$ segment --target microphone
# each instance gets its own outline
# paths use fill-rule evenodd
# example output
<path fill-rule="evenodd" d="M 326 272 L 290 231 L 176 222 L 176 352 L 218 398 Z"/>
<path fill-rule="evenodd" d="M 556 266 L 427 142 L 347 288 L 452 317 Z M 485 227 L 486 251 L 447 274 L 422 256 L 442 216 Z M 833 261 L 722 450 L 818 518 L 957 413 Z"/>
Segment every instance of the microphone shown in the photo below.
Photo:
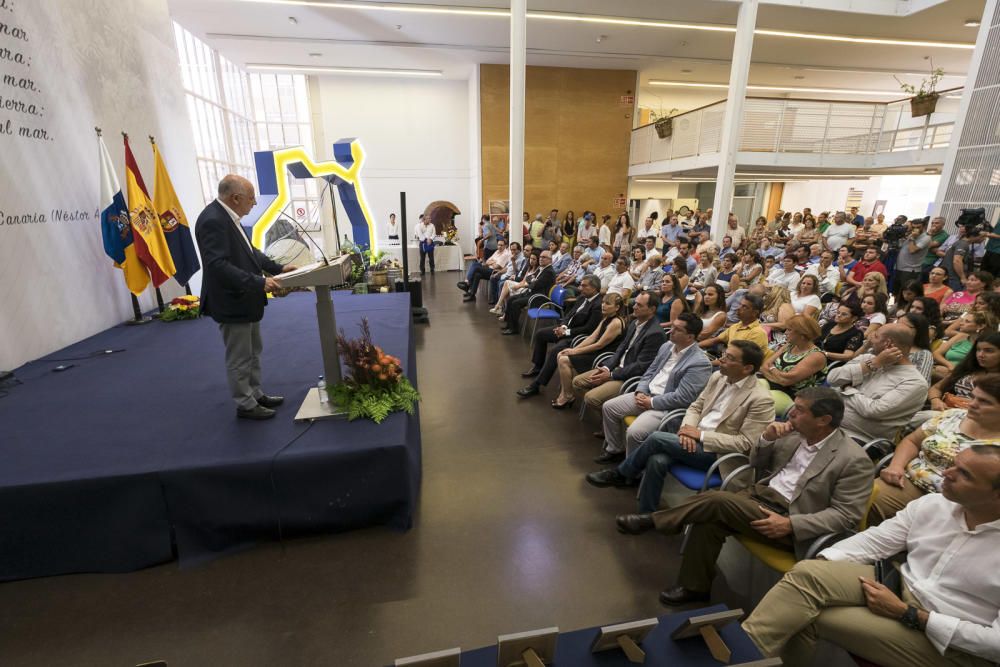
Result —
<path fill-rule="evenodd" d="M 329 262 L 323 250 L 314 240 L 311 236 L 298 221 L 284 214 L 279 217 L 287 219 L 303 234 L 316 250 L 318 250 L 325 266 L 329 266 Z"/>

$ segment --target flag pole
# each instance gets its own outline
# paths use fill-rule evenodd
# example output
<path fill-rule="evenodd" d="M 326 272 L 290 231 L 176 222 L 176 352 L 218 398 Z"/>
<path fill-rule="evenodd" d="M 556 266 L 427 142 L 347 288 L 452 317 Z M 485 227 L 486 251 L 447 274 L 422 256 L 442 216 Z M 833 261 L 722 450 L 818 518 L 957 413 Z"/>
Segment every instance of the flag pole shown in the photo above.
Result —
<path fill-rule="evenodd" d="M 133 310 L 133 319 L 126 321 L 126 325 L 138 325 L 147 324 L 152 321 L 152 318 L 148 318 L 143 316 L 137 296 L 133 293 L 130 292 L 132 308 Z M 123 131 L 121 133 L 124 139 L 128 140 L 128 134 Z M 98 137 L 102 136 L 100 128 L 95 128 L 98 133 Z"/>

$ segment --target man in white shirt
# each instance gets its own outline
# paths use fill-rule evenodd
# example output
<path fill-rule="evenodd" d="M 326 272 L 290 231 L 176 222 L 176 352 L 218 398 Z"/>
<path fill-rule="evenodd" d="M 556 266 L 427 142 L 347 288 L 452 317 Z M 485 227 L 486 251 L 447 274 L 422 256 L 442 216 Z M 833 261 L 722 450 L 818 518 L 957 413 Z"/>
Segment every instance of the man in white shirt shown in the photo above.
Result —
<path fill-rule="evenodd" d="M 834 220 L 823 233 L 827 247 L 835 253 L 842 247 L 846 245 L 850 246 L 851 240 L 856 236 L 856 226 L 847 221 L 846 216 L 843 212 L 837 212 L 834 216 Z"/>
<path fill-rule="evenodd" d="M 995 565 L 1000 543 L 1000 446 L 975 445 L 957 454 L 952 466 L 945 471 L 942 492 L 915 499 L 891 519 L 822 551 L 817 560 L 801 561 L 772 588 L 742 626 L 765 656 L 781 656 L 787 665 L 812 665 L 815 644 L 820 638 L 844 647 L 854 654 L 885 667 L 920 665 L 962 665 L 986 667 L 1000 662 L 1000 582 Z M 876 580 L 874 563 L 904 551 L 908 556 L 901 568 L 901 596 Z"/>
<path fill-rule="evenodd" d="M 616 274 L 616 269 L 612 262 L 612 257 L 611 253 L 606 253 L 599 259 L 599 265 L 590 272 L 601 281 L 601 289 L 602 293 L 606 293 L 610 285 L 611 280 Z"/>
<path fill-rule="evenodd" d="M 774 402 L 768 389 L 759 384 L 755 375 L 763 363 L 764 353 L 758 346 L 748 341 L 734 340 L 720 359 L 719 372 L 713 375 L 699 396 L 686 411 L 682 423 L 676 432 L 657 431 L 652 433 L 617 466 L 588 474 L 585 479 L 593 485 L 600 487 L 612 486 L 619 487 L 635 486 L 642 477 L 639 493 L 639 512 L 652 512 L 658 509 L 660 496 L 670 465 L 677 463 L 707 471 L 719 455 L 736 452 L 748 454 L 764 430 L 775 419 Z M 724 475 L 730 473 L 734 467 L 721 471 Z"/>
<path fill-rule="evenodd" d="M 688 523 L 692 525 L 690 539 L 681 564 L 677 585 L 660 593 L 660 602 L 671 605 L 708 600 L 718 555 L 728 535 L 739 534 L 789 552 L 801 559 L 816 538 L 829 533 L 837 533 L 856 528 L 866 509 L 873 485 L 873 466 L 865 453 L 838 428 L 844 407 L 838 392 L 826 387 L 811 387 L 798 392 L 787 421 L 769 424 L 751 455 L 751 464 L 756 468 L 755 484 L 738 492 L 718 491 L 696 494 L 675 507 L 650 514 L 620 515 L 616 520 L 620 533 L 639 534 L 653 529 L 670 534 L 680 533 Z"/>
<path fill-rule="evenodd" d="M 635 289 L 635 281 L 628 269 L 628 262 L 624 257 L 620 257 L 615 264 L 615 269 L 616 273 L 610 279 L 605 293 L 621 295 L 624 301 L 627 303 L 631 294 Z"/>
<path fill-rule="evenodd" d="M 702 328 L 702 321 L 693 313 L 681 313 L 674 322 L 668 341 L 661 346 L 656 357 L 642 376 L 634 392 L 625 393 L 605 402 L 602 407 L 605 444 L 603 453 L 596 462 L 620 461 L 658 427 L 659 422 L 668 411 L 689 406 L 703 390 L 712 372 L 712 366 L 704 352 L 695 343 Z M 625 416 L 638 416 L 626 430 L 623 423 Z"/>
<path fill-rule="evenodd" d="M 821 295 L 835 292 L 837 285 L 840 281 L 840 272 L 838 268 L 833 265 L 834 254 L 829 249 L 821 253 L 819 262 L 810 266 L 806 271 L 804 275 L 812 275 L 816 277 L 819 283 Z"/>
<path fill-rule="evenodd" d="M 913 345 L 914 331 L 906 325 L 895 323 L 883 325 L 873 334 L 872 343 L 873 354 L 859 355 L 845 365 L 831 371 L 828 376 L 828 384 L 841 389 L 846 407 L 843 428 L 849 435 L 869 441 L 882 437 L 894 442 L 898 433 L 921 408 L 927 398 L 928 386 L 923 374 L 909 361 L 909 353 Z"/>
<path fill-rule="evenodd" d="M 775 267 L 767 277 L 767 283 L 770 285 L 779 285 L 785 287 L 790 293 L 795 291 L 802 276 L 796 270 L 795 265 L 796 261 L 794 256 L 787 254 L 782 258 L 781 267 Z"/>
<path fill-rule="evenodd" d="M 743 228 L 739 226 L 738 218 L 730 212 L 728 217 L 726 235 L 730 236 L 732 247 L 738 249 L 742 247 L 745 236 Z"/>
<path fill-rule="evenodd" d="M 436 232 L 435 226 L 430 222 L 426 220 L 424 214 L 421 213 L 415 234 L 418 243 L 420 256 L 420 271 L 421 275 L 425 275 L 425 259 L 429 260 L 431 274 L 435 272 L 434 253 L 434 239 Z"/>
<path fill-rule="evenodd" d="M 638 236 L 641 238 L 645 238 L 649 236 L 653 236 L 655 237 L 659 236 L 661 228 L 652 217 L 646 217 L 644 221 L 642 229 L 640 229 Z"/>
<path fill-rule="evenodd" d="M 508 248 L 506 239 L 500 238 L 497 242 L 497 250 L 483 264 L 475 260 L 469 267 L 465 281 L 458 282 L 457 287 L 464 292 L 463 302 L 475 301 L 479 283 L 483 279 L 490 279 L 494 274 L 499 275 L 505 272 L 511 261 L 511 252 Z M 520 252 L 520 244 L 515 242 L 519 254 Z"/>
<path fill-rule="evenodd" d="M 644 238 L 644 245 L 645 255 L 647 260 L 655 256 L 661 255 L 661 251 L 656 248 L 656 236 L 648 236 Z"/>

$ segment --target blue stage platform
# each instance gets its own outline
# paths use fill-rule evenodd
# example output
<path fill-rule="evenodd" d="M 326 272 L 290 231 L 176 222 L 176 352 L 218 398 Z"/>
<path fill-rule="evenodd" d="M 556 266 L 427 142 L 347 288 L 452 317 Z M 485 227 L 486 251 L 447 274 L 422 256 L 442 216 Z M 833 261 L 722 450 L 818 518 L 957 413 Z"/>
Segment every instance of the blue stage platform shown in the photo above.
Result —
<path fill-rule="evenodd" d="M 420 485 L 421 454 L 419 416 L 395 413 L 378 426 L 367 420 L 296 423 L 292 420 L 308 388 L 323 371 L 313 295 L 298 293 L 271 301 L 262 322 L 264 390 L 287 397 L 276 418 L 265 422 L 238 420 L 226 386 L 222 344 L 217 325 L 209 319 L 113 328 L 16 370 L 19 381 L 0 402 L 0 507 L 4 508 L 4 525 L 0 535 L 0 581 L 67 573 L 129 571 L 178 558 L 184 566 L 262 541 L 383 524 L 409 529 Z M 353 338 L 363 315 L 369 318 L 375 343 L 402 360 L 409 379 L 417 386 L 408 294 L 355 295 L 335 293 L 337 324 Z M 75 364 L 64 372 L 52 372 L 59 364 Z M 107 349 L 125 351 L 93 355 Z"/>

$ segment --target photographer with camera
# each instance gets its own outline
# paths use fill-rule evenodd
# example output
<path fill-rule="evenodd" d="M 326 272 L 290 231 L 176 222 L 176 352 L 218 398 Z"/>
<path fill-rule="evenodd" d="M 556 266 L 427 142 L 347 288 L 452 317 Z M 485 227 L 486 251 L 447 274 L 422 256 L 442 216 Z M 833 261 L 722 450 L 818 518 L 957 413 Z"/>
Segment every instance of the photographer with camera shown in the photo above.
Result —
<path fill-rule="evenodd" d="M 903 288 L 906 284 L 920 280 L 923 262 L 927 254 L 932 239 L 925 231 L 929 218 L 910 220 L 910 231 L 901 241 L 897 258 L 893 282 L 893 292 L 898 299 Z"/>
<path fill-rule="evenodd" d="M 948 281 L 949 287 L 956 291 L 962 291 L 967 276 L 974 268 L 975 245 L 990 237 L 992 241 L 992 233 L 985 218 L 985 208 L 963 209 L 956 223 L 957 238 L 944 255 L 940 264 L 949 274 Z"/>
<path fill-rule="evenodd" d="M 981 269 L 989 272 L 995 276 L 1000 276 L 1000 219 L 990 231 L 985 233 L 985 238 L 989 239 L 986 244 L 984 256 L 981 263 Z"/>

